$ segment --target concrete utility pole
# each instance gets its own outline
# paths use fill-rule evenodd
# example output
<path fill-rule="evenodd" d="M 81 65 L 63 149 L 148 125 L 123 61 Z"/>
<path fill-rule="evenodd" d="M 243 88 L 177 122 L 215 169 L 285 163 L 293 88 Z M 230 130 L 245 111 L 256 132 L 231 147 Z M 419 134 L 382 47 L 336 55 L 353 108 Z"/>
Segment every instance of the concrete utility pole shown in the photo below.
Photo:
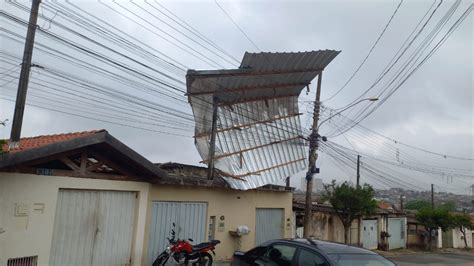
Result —
<path fill-rule="evenodd" d="M 434 209 L 434 186 L 435 185 L 431 184 L 431 201 L 432 209 Z"/>
<path fill-rule="evenodd" d="M 215 148 L 216 128 L 217 116 L 218 106 L 218 102 L 217 97 L 213 97 L 213 114 L 212 118 L 211 135 L 209 151 L 208 160 L 208 179 L 212 180 L 214 176 L 214 162 Z"/>
<path fill-rule="evenodd" d="M 361 156 L 359 155 L 357 155 L 357 176 L 356 187 L 359 188 L 360 186 L 360 160 Z M 360 240 L 361 238 L 361 219 L 359 216 L 358 220 L 357 235 L 357 242 L 358 246 L 361 246 Z"/>
<path fill-rule="evenodd" d="M 306 176 L 307 183 L 306 194 L 306 199 L 304 221 L 304 230 L 303 234 L 304 238 L 308 238 L 310 235 L 312 204 L 313 177 L 313 175 L 317 172 L 316 167 L 316 163 L 318 155 L 317 152 L 319 144 L 318 141 L 319 134 L 318 133 L 318 125 L 320 109 L 320 96 L 321 92 L 322 72 L 320 72 L 318 76 L 318 81 L 317 86 L 316 97 L 314 105 L 312 132 L 310 136 L 309 162 L 308 166 L 308 170 Z"/>
<path fill-rule="evenodd" d="M 356 185 L 358 189 L 360 186 L 360 160 L 361 156 L 359 155 L 357 155 L 357 176 Z"/>
<path fill-rule="evenodd" d="M 41 1 L 39 0 L 32 0 L 32 4 L 25 44 L 23 57 L 20 77 L 18 87 L 13 120 L 11 132 L 9 148 L 13 148 L 18 147 L 21 134 L 21 130 L 27 93 L 33 49 L 36 28 L 37 26 L 37 22 L 39 6 Z"/>
<path fill-rule="evenodd" d="M 400 195 L 400 209 L 403 213 L 404 206 L 403 208 L 403 202 L 404 196 L 402 195 Z"/>

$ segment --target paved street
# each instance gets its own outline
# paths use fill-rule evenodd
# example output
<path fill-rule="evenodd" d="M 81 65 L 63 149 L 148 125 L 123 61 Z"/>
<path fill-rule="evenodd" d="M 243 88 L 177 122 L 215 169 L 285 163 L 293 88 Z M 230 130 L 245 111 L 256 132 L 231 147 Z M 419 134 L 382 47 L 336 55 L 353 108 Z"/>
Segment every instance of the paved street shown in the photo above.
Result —
<path fill-rule="evenodd" d="M 401 266 L 424 265 L 434 265 L 438 266 L 447 265 L 457 265 L 474 266 L 474 252 L 472 255 L 456 254 L 427 254 L 409 255 L 405 255 L 396 257 L 392 257 L 391 260 Z"/>

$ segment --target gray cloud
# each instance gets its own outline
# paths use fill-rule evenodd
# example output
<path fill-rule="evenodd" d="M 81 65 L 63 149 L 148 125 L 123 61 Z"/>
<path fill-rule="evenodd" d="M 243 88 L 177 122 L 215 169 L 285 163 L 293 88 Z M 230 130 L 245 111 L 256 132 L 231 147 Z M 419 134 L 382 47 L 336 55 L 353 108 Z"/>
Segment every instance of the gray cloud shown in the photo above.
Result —
<path fill-rule="evenodd" d="M 473 157 L 474 106 L 473 81 L 473 19 L 471 15 L 453 34 L 437 53 L 404 84 L 382 107 L 362 124 L 368 127 L 406 143 L 443 153 L 469 157 Z M 344 83 L 364 57 L 396 7 L 399 1 L 307 1 L 295 2 L 252 1 L 248 2 L 225 2 L 221 4 L 263 51 L 300 51 L 324 49 L 342 50 L 341 54 L 329 65 L 324 74 L 322 99 L 326 99 Z M 27 106 L 22 136 L 29 136 L 104 128 L 131 147 L 155 162 L 174 161 L 195 164 L 201 161 L 191 138 L 176 137 L 98 122 Z M 346 105 L 370 85 L 388 62 L 432 3 L 427 1 L 405 2 L 387 32 L 366 64 L 346 89 L 327 104 L 333 107 L 340 107 Z M 257 52 L 213 2 L 164 2 L 165 6 L 177 14 L 240 60 L 245 51 Z M 182 63 L 194 69 L 212 69 L 212 67 L 116 14 L 96 2 L 79 2 L 79 6 L 90 11 Z M 47 64 L 97 81 L 108 86 L 116 86 L 117 84 L 35 51 L 34 61 Z M 327 182 L 334 177 L 343 180 L 350 177 L 347 171 L 340 171 L 324 153 L 320 161 L 321 175 Z M 447 161 L 413 152 L 420 160 L 448 167 L 473 168 L 472 162 Z M 21 56 L 23 48 L 1 37 L 1 50 Z M 11 102 L 0 100 L 0 118 L 12 118 L 14 106 Z M 123 91 L 158 102 L 160 98 L 126 87 L 120 87 Z M 437 22 L 453 2 L 449 1 L 444 3 L 433 20 Z M 37 40 L 68 52 L 72 51 L 38 35 Z M 14 12 L 26 20 L 27 15 L 2 2 L 2 9 Z M 142 16 L 167 32 L 171 32 L 170 28 L 155 21 L 150 16 Z M 454 190 L 465 186 L 466 179 L 445 186 Z M 9 138 L 10 125 L 1 129 L 0 137 Z M 1 88 L 1 95 L 14 95 L 14 90 Z M 427 183 L 431 181 L 441 183 L 437 177 L 422 176 Z M 459 16 L 469 3 L 463 3 L 454 17 Z M 343 145 L 350 147 L 343 137 L 333 140 Z M 178 106 L 180 110 L 190 113 L 190 107 Z M 314 85 L 311 93 L 305 99 L 314 99 Z M 0 23 L 8 28 L 14 29 L 2 19 Z M 220 61 L 225 68 L 236 67 Z M 355 137 L 349 137 L 351 142 L 361 142 Z M 14 28 L 24 37 L 25 30 Z M 52 25 L 51 32 L 59 30 Z M 15 88 L 16 82 L 8 86 Z M 192 130 L 185 134 L 192 136 Z M 174 33 L 177 38 L 185 39 Z M 37 77 L 46 77 L 34 73 Z M 158 30 L 146 25 L 154 31 Z"/>

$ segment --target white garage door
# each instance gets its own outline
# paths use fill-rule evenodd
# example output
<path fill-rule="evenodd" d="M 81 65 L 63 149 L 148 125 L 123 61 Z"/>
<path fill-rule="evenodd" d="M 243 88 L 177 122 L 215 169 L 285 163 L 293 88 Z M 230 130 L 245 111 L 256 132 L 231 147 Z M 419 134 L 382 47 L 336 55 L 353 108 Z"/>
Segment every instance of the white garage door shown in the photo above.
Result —
<path fill-rule="evenodd" d="M 405 248 L 405 227 L 404 218 L 389 218 L 388 221 L 388 234 L 389 232 L 390 236 L 388 239 L 389 247 L 390 250 L 394 249 Z"/>
<path fill-rule="evenodd" d="M 283 216 L 284 212 L 283 209 L 271 208 L 256 208 L 256 227 L 255 231 L 256 235 L 256 245 L 261 244 L 268 240 L 274 239 L 278 239 L 283 238 Z"/>
<path fill-rule="evenodd" d="M 131 261 L 131 251 L 134 228 L 136 201 L 137 192 L 101 191 L 75 190 L 60 190 L 57 203 L 50 260 L 49 265 L 129 265 Z"/>
<path fill-rule="evenodd" d="M 378 245 L 378 229 L 377 220 L 364 220 L 363 219 L 361 231 L 362 229 L 362 243 L 364 248 L 369 249 L 377 249 Z"/>
<path fill-rule="evenodd" d="M 168 243 L 166 238 L 169 237 L 169 233 L 172 228 L 172 224 L 175 223 L 176 225 L 175 229 L 177 238 L 184 239 L 190 238 L 194 240 L 193 244 L 198 244 L 205 241 L 207 214 L 207 203 L 199 202 L 173 202 L 158 201 L 153 202 L 152 219 L 152 223 L 150 229 L 150 233 L 148 257 L 148 265 L 151 265 L 153 260 L 164 250 Z"/>

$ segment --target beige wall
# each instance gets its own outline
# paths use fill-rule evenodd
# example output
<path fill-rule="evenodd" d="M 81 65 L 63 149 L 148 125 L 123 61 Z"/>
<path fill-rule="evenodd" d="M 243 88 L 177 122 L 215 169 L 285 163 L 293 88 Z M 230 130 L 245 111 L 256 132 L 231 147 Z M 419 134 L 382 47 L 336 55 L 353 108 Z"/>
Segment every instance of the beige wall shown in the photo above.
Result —
<path fill-rule="evenodd" d="M 28 174 L 0 173 L 0 265 L 5 265 L 8 258 L 38 255 L 38 265 L 48 265 L 51 245 L 58 192 L 60 188 L 104 190 L 129 191 L 135 191 L 139 193 L 139 204 L 137 215 L 135 237 L 133 245 L 132 265 L 140 265 L 143 249 L 143 240 L 150 185 L 148 183 L 124 181 L 117 181 L 77 178 L 34 175 Z M 27 212 L 27 216 L 14 216 L 16 204 L 21 204 Z M 44 206 L 44 211 L 32 209 L 35 203 L 40 203 L 35 208 Z"/>
<path fill-rule="evenodd" d="M 316 238 L 314 239 L 336 242 L 343 243 L 345 242 L 344 235 L 344 227 L 339 217 L 335 214 L 313 211 L 311 225 L 310 236 Z M 358 227 L 357 220 L 354 220 L 351 224 L 349 231 L 349 243 L 353 244 L 357 244 L 357 233 Z"/>
<path fill-rule="evenodd" d="M 464 248 L 465 246 L 463 235 L 459 229 L 460 228 L 455 228 L 450 231 L 452 231 L 453 243 L 453 248 Z M 472 248 L 472 231 L 468 229 L 465 229 L 466 231 L 467 244 L 469 248 Z"/>
<path fill-rule="evenodd" d="M 284 208 L 285 218 L 284 233 L 284 237 L 291 237 L 292 201 L 292 193 L 288 192 L 282 192 L 260 191 L 255 190 L 247 191 L 237 191 L 237 190 L 195 187 L 159 186 L 153 186 L 150 193 L 150 198 L 147 225 L 146 229 L 150 229 L 152 201 L 185 201 L 208 202 L 207 224 L 210 216 L 216 216 L 218 222 L 220 216 L 225 216 L 225 228 L 223 232 L 216 231 L 216 239 L 221 241 L 216 250 L 216 260 L 226 260 L 230 259 L 236 250 L 249 250 L 255 246 L 255 226 L 256 208 Z M 241 237 L 241 244 L 239 245 L 237 240 L 228 233 L 232 231 L 241 225 L 249 226 L 250 234 Z M 145 243 L 148 243 L 148 231 L 145 237 Z M 146 256 L 143 256 L 143 265 L 146 261 Z M 206 227 L 206 237 L 208 233 Z"/>

